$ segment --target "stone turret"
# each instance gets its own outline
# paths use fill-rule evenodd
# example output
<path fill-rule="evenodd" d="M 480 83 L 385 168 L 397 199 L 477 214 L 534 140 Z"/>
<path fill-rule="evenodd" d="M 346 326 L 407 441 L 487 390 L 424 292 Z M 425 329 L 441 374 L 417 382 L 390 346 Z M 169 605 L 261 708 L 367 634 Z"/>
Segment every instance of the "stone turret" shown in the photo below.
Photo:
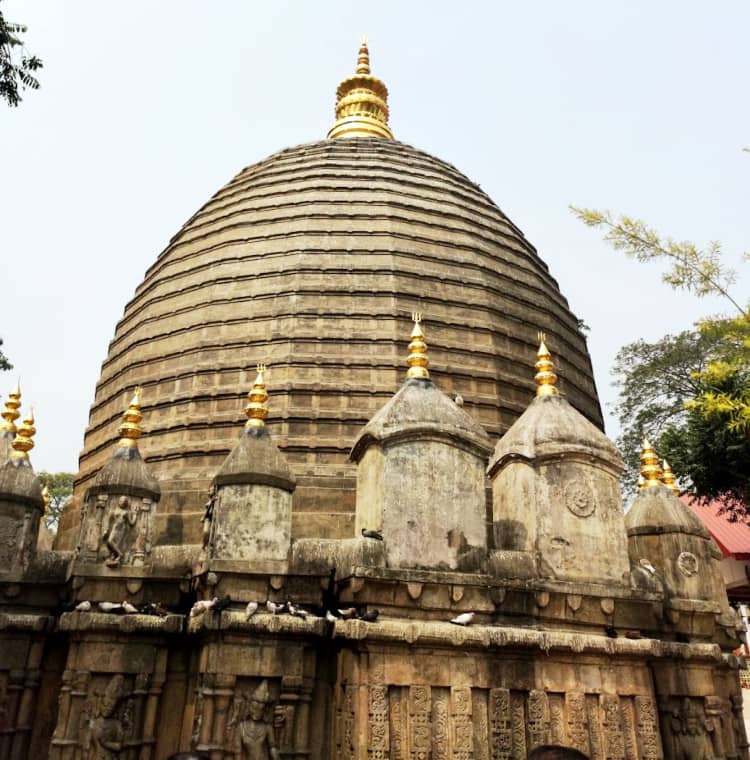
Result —
<path fill-rule="evenodd" d="M 647 437 L 642 444 L 641 469 L 642 484 L 625 518 L 630 558 L 633 565 L 644 567 L 662 579 L 665 587 L 667 616 L 680 629 L 687 625 L 686 633 L 696 634 L 701 626 L 695 624 L 702 615 L 706 616 L 704 623 L 713 622 L 713 615 L 718 614 L 718 622 L 724 625 L 731 638 L 735 619 L 729 605 L 719 565 L 722 558 L 721 552 L 700 520 L 674 493 L 671 472 L 665 478 L 657 456 Z"/>
<path fill-rule="evenodd" d="M 28 453 L 34 447 L 33 436 L 35 432 L 33 410 L 24 417 L 11 443 L 11 452 L 0 467 L 0 575 L 22 575 L 28 568 L 36 548 L 40 520 L 44 507 L 41 483 L 32 468 Z"/>
<path fill-rule="evenodd" d="M 541 577 L 556 579 L 624 583 L 627 579 L 629 567 L 618 479 L 623 469 L 622 460 L 614 444 L 560 395 L 556 386 L 557 379 L 544 337 L 541 333 L 536 368 L 536 398 L 497 444 L 488 470 L 493 490 L 493 523 L 496 569 L 500 574 L 537 574 Z"/>
<path fill-rule="evenodd" d="M 159 485 L 140 455 L 137 442 L 142 433 L 140 425 L 142 418 L 140 407 L 141 389 L 137 388 L 123 416 L 123 421 L 119 428 L 120 439 L 115 448 L 110 459 L 97 475 L 92 486 L 86 491 L 84 511 L 77 553 L 77 563 L 89 563 L 114 570 L 151 564 L 151 557 L 154 511 L 161 494 Z"/>
<path fill-rule="evenodd" d="M 241 436 L 214 479 L 204 521 L 204 533 L 210 568 L 230 567 L 239 561 L 246 570 L 250 562 L 259 567 L 265 563 L 287 563 L 291 542 L 292 497 L 296 484 L 290 467 L 272 439 L 264 422 L 268 414 L 267 400 L 268 396 L 264 379 L 265 366 L 259 364 L 256 378 L 246 407 L 247 421 Z"/>
<path fill-rule="evenodd" d="M 378 411 L 357 437 L 350 457 L 358 465 L 357 478 L 356 532 L 366 529 L 381 530 L 384 537 L 387 567 L 474 570 L 484 560 L 487 546 L 486 508 L 484 466 L 491 449 L 487 433 L 460 406 L 437 388 L 429 376 L 427 355 L 419 315 L 415 315 L 409 350 L 407 380 L 390 401 Z"/>

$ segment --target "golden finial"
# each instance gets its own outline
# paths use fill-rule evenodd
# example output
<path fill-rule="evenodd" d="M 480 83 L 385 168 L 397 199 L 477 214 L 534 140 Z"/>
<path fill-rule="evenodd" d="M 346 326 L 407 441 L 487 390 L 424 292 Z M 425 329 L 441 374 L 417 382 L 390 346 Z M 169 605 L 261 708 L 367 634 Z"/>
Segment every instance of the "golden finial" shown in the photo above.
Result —
<path fill-rule="evenodd" d="M 17 429 L 16 435 L 11 444 L 12 449 L 11 458 L 28 460 L 28 452 L 34 447 L 34 443 L 32 439 L 36 432 L 33 408 L 32 406 Z"/>
<path fill-rule="evenodd" d="M 14 436 L 17 429 L 14 421 L 20 416 L 19 410 L 21 402 L 21 392 L 19 382 L 15 387 L 9 394 L 8 400 L 5 403 L 5 408 L 1 414 L 3 421 L 0 425 L 0 434 L 5 433 Z"/>
<path fill-rule="evenodd" d="M 662 463 L 663 467 L 662 474 L 662 483 L 672 490 L 675 495 L 679 496 L 680 490 L 676 483 L 676 478 L 669 464 L 665 458 Z"/>
<path fill-rule="evenodd" d="M 409 368 L 407 372 L 407 378 L 429 378 L 429 372 L 427 368 L 429 364 L 429 360 L 427 354 L 427 346 L 424 340 L 424 335 L 421 327 L 422 315 L 415 311 L 412 315 L 414 326 L 411 333 L 411 340 L 408 347 L 409 353 L 407 361 Z"/>
<path fill-rule="evenodd" d="M 142 421 L 142 415 L 140 409 L 140 403 L 142 390 L 141 387 L 136 387 L 134 394 L 126 410 L 123 415 L 123 421 L 117 431 L 121 437 L 117 445 L 121 447 L 132 447 L 137 446 L 137 439 L 142 435 L 142 430 L 139 423 Z"/>
<path fill-rule="evenodd" d="M 47 514 L 49 510 L 50 501 L 51 499 L 49 491 L 48 485 L 45 483 L 42 489 L 42 496 L 44 507 L 43 514 Z"/>
<path fill-rule="evenodd" d="M 364 35 L 359 49 L 355 75 L 342 80 L 337 90 L 337 101 L 335 109 L 336 120 L 326 136 L 330 139 L 354 137 L 374 137 L 393 139 L 393 135 L 388 126 L 389 109 L 387 104 L 388 92 L 386 85 L 378 78 L 371 75 L 367 39 Z"/>
<path fill-rule="evenodd" d="M 643 488 L 662 485 L 661 479 L 662 471 L 658 457 L 647 437 L 643 437 L 642 452 L 640 456 L 641 468 L 640 472 L 644 481 Z"/>
<path fill-rule="evenodd" d="M 558 391 L 556 387 L 557 380 L 557 376 L 554 371 L 554 366 L 551 359 L 551 355 L 546 345 L 546 335 L 542 332 L 538 332 L 538 339 L 540 344 L 537 353 L 537 361 L 535 365 L 536 372 L 535 379 L 537 385 L 536 396 L 551 396 L 558 395 Z"/>
<path fill-rule="evenodd" d="M 245 408 L 248 419 L 246 423 L 246 428 L 255 427 L 263 427 L 268 414 L 268 407 L 267 403 L 268 395 L 263 375 L 267 369 L 266 365 L 262 364 L 257 364 L 257 374 L 252 388 L 248 394 L 249 401 Z"/>

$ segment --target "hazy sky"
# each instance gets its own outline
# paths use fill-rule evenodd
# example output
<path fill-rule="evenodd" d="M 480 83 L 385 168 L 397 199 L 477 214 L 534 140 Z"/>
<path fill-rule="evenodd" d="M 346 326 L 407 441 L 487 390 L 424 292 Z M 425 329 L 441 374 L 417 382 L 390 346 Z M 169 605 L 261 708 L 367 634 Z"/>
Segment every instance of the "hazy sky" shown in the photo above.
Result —
<path fill-rule="evenodd" d="M 332 120 L 336 85 L 353 71 L 360 34 L 368 33 L 373 71 L 389 85 L 392 128 L 396 138 L 448 160 L 481 186 L 537 247 L 574 310 L 591 328 L 589 343 L 602 402 L 613 401 L 609 369 L 618 347 L 640 337 L 650 340 L 687 327 L 702 314 L 724 310 L 724 305 L 674 293 L 660 282 L 660 268 L 627 261 L 571 216 L 567 204 L 609 208 L 647 219 L 665 233 L 703 243 L 718 238 L 738 268 L 741 251 L 750 249 L 749 219 L 750 141 L 749 52 L 750 4 L 746 2 L 391 2 L 246 2 L 5 0 L 0 6 L 7 19 L 28 24 L 27 49 L 43 58 L 42 90 L 27 93 L 17 110 L 0 105 L 0 246 L 4 287 L 0 305 L 0 333 L 15 370 L 0 376 L 3 400 L 20 374 L 24 401 L 36 404 L 37 446 L 32 455 L 36 469 L 75 470 L 95 384 L 117 321 L 144 272 L 184 221 L 241 168 L 285 147 L 323 138 Z M 747 274 L 735 290 L 743 303 L 750 297 Z"/>

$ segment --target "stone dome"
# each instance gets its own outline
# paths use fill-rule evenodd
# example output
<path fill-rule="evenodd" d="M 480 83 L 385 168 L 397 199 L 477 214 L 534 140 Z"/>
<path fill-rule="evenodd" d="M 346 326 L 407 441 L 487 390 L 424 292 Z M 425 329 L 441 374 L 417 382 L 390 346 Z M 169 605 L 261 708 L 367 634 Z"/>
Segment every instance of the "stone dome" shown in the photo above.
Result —
<path fill-rule="evenodd" d="M 143 386 L 144 435 L 140 449 L 163 490 L 155 532 L 160 543 L 199 543 L 200 517 L 209 484 L 234 445 L 243 423 L 243 399 L 253 383 L 256 361 L 269 364 L 270 432 L 291 463 L 298 484 L 294 502 L 293 535 L 339 538 L 354 535 L 355 468 L 346 458 L 359 431 L 401 384 L 411 311 L 420 310 L 429 328 L 432 378 L 445 393 L 461 393 L 467 410 L 495 439 L 504 433 L 528 405 L 533 391 L 532 367 L 538 330 L 545 330 L 556 348 L 561 386 L 571 403 L 600 428 L 602 420 L 585 339 L 547 267 L 520 231 L 478 186 L 450 165 L 401 142 L 370 136 L 317 142 L 284 150 L 241 171 L 189 220 L 150 267 L 117 326 L 97 386 L 81 458 L 75 498 L 61 522 L 57 548 L 74 547 L 82 495 L 112 453 L 123 403 L 136 385 Z"/>

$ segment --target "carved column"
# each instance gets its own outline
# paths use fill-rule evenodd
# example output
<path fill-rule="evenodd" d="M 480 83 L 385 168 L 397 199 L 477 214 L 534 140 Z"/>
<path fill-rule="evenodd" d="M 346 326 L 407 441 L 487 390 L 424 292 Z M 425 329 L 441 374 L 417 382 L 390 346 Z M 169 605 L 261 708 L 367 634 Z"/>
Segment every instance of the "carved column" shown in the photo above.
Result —
<path fill-rule="evenodd" d="M 731 696 L 733 720 L 732 719 L 737 748 L 739 752 L 739 756 L 743 758 L 748 758 L 748 743 L 744 720 L 743 703 L 743 697 L 741 692 Z"/>
<path fill-rule="evenodd" d="M 35 641 L 31 645 L 26 664 L 25 676 L 23 682 L 23 690 L 20 696 L 19 705 L 15 722 L 15 733 L 10 756 L 11 760 L 27 760 L 32 721 L 34 717 L 34 706 L 40 679 L 40 669 L 44 646 L 44 641 Z"/>
<path fill-rule="evenodd" d="M 636 714 L 637 734 L 641 760 L 662 760 L 663 756 L 661 739 L 659 733 L 656 711 L 656 706 L 653 698 L 646 696 L 636 696 L 634 700 Z"/>
<path fill-rule="evenodd" d="M 68 721 L 71 704 L 71 693 L 72 687 L 73 671 L 66 669 L 62 675 L 60 692 L 58 698 L 58 702 L 57 721 L 51 742 L 50 756 L 50 760 L 61 760 L 62 754 L 62 748 L 65 746 Z"/>
<path fill-rule="evenodd" d="M 230 703 L 233 696 L 237 676 L 226 674 L 216 674 L 215 679 L 214 699 L 215 703 L 213 715 L 213 739 L 210 760 L 220 760 L 229 755 L 228 750 L 225 754 L 227 720 Z"/>
<path fill-rule="evenodd" d="M 65 737 L 67 741 L 62 749 L 61 760 L 73 760 L 76 756 L 76 748 L 80 746 L 83 709 L 87 698 L 91 674 L 85 671 L 76 671 L 73 677 L 70 707 Z"/>
<path fill-rule="evenodd" d="M 139 760 L 151 760 L 156 740 L 156 721 L 159 703 L 166 677 L 167 650 L 160 650 L 157 655 L 155 669 L 151 678 L 145 702 L 142 737 L 143 741 Z"/>
<path fill-rule="evenodd" d="M 213 734 L 214 708 L 213 690 L 214 678 L 214 674 L 204 674 L 199 688 L 200 694 L 199 698 L 202 705 L 200 720 L 199 742 L 196 748 L 199 751 L 208 751 L 211 747 L 211 741 Z"/>

